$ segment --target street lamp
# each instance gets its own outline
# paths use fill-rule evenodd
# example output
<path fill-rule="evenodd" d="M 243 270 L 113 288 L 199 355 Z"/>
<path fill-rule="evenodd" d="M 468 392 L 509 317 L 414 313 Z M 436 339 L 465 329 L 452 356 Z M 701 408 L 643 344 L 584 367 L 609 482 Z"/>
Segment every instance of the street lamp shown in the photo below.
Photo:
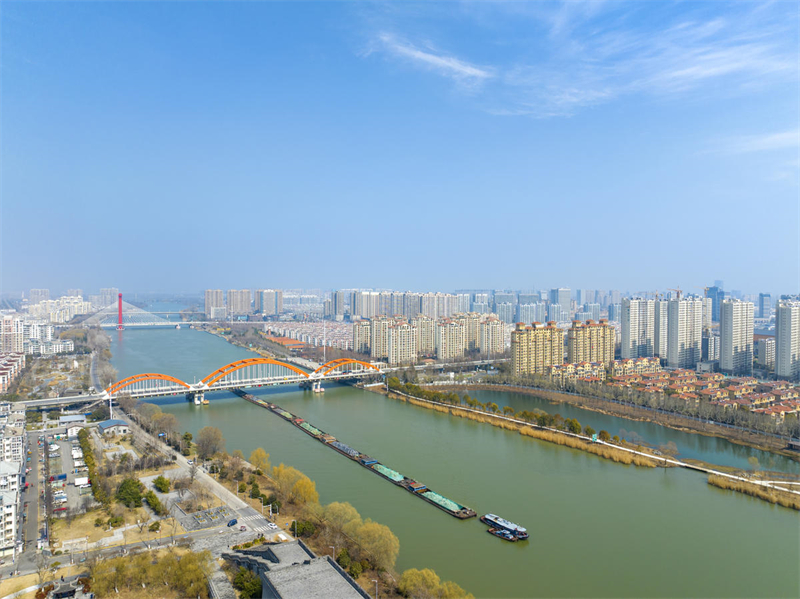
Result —
<path fill-rule="evenodd" d="M 335 546 L 329 546 L 332 550 L 332 555 L 335 561 L 336 558 L 335 551 Z"/>
<path fill-rule="evenodd" d="M 378 580 L 376 579 L 371 580 L 375 583 L 375 599 L 379 598 L 378 597 Z"/>

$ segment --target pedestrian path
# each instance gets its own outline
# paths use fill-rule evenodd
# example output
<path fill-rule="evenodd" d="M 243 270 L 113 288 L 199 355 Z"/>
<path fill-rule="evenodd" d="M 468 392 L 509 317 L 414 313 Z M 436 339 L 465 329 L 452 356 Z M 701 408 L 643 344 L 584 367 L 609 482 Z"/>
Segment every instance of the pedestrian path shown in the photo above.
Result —
<path fill-rule="evenodd" d="M 255 532 L 266 532 L 270 530 L 268 525 L 269 523 L 263 516 L 259 515 L 248 515 L 250 516 L 245 516 L 238 519 L 240 523 L 248 523 L 250 529 Z"/>

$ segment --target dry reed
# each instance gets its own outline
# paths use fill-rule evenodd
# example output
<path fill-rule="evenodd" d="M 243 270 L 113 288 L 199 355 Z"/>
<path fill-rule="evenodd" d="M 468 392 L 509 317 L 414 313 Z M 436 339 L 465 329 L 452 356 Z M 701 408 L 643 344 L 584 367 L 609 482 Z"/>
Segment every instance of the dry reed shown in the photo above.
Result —
<path fill-rule="evenodd" d="M 590 443 L 572 436 L 552 431 L 539 429 L 490 414 L 481 414 L 456 406 L 447 406 L 417 399 L 409 396 L 395 395 L 402 400 L 417 406 L 483 423 L 487 423 L 507 430 L 518 431 L 523 435 L 580 450 L 623 464 L 631 464 L 644 467 L 654 467 L 658 465 L 656 460 L 627 451 L 602 444 Z"/>
<path fill-rule="evenodd" d="M 708 483 L 719 488 L 743 493 L 772 503 L 797 510 L 800 510 L 800 496 L 780 490 L 749 482 L 731 479 L 727 477 L 711 474 L 708 478 Z"/>

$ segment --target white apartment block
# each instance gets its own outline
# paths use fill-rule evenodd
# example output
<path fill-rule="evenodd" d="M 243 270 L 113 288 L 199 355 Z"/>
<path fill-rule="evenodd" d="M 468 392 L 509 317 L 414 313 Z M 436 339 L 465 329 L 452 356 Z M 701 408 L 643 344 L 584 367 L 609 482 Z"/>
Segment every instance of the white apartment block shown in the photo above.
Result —
<path fill-rule="evenodd" d="M 229 315 L 242 315 L 251 313 L 251 295 L 249 289 L 245 289 L 241 290 L 227 290 L 227 310 Z"/>
<path fill-rule="evenodd" d="M 683 368 L 694 369 L 697 363 L 701 361 L 702 353 L 702 336 L 703 302 L 701 298 L 675 298 L 668 301 L 668 366 L 674 368 Z"/>
<path fill-rule="evenodd" d="M 388 327 L 388 362 L 390 366 L 409 365 L 416 363 L 417 355 L 417 331 L 415 327 L 406 322 L 402 322 Z"/>
<path fill-rule="evenodd" d="M 418 356 L 432 356 L 435 352 L 435 321 L 427 316 L 419 315 L 410 322 L 417 330 L 417 352 Z"/>
<path fill-rule="evenodd" d="M 720 369 L 723 373 L 737 375 L 752 375 L 753 364 L 754 304 L 732 299 L 726 299 L 721 302 L 720 311 L 720 336 L 721 340 L 720 363 Z"/>
<path fill-rule="evenodd" d="M 387 360 L 389 355 L 388 338 L 388 334 L 389 328 L 395 324 L 395 320 L 390 318 L 382 317 L 371 318 L 371 330 L 370 355 L 373 359 L 382 360 Z"/>
<path fill-rule="evenodd" d="M 792 300 L 780 300 L 777 304 L 775 311 L 776 317 L 775 372 L 778 377 L 794 381 L 800 380 L 800 301 Z"/>
<path fill-rule="evenodd" d="M 655 353 L 655 300 L 623 298 L 621 304 L 621 359 L 632 359 L 642 357 L 652 357 Z"/>
<path fill-rule="evenodd" d="M 760 339 L 756 344 L 757 360 L 761 366 L 774 369 L 775 367 L 775 353 L 776 341 L 773 337 L 766 339 Z"/>
<path fill-rule="evenodd" d="M 76 316 L 90 313 L 92 310 L 92 306 L 89 302 L 85 302 L 81 296 L 64 296 L 55 300 L 45 300 L 30 306 L 28 310 L 30 315 L 36 318 L 44 319 L 48 322 L 56 324 L 61 324 L 66 323 Z"/>
<path fill-rule="evenodd" d="M 0 461 L 0 492 L 7 492 L 11 491 L 16 492 L 20 491 L 22 473 L 21 475 L 22 464 L 19 462 L 12 462 Z"/>
<path fill-rule="evenodd" d="M 358 320 L 353 323 L 353 351 L 358 353 L 369 354 L 371 349 L 371 324 L 369 320 Z"/>
<path fill-rule="evenodd" d="M 465 328 L 461 323 L 451 320 L 444 320 L 436 323 L 435 330 L 435 344 L 436 356 L 438 360 L 457 359 L 463 357 L 465 350 Z"/>
<path fill-rule="evenodd" d="M 14 427 L 8 424 L 4 424 L 0 430 L 0 460 L 7 462 L 15 462 L 24 463 L 23 439 L 24 431 L 23 427 Z"/>
<path fill-rule="evenodd" d="M 15 553 L 17 533 L 17 513 L 18 493 L 13 491 L 0 491 L 0 513 L 2 520 L 0 527 L 0 556 L 7 557 L 13 557 Z"/>
<path fill-rule="evenodd" d="M 668 302 L 665 300 L 657 300 L 654 304 L 654 355 L 665 359 L 667 358 L 668 338 Z"/>
<path fill-rule="evenodd" d="M 209 318 L 214 319 L 219 318 L 220 311 L 215 312 L 214 309 L 220 310 L 220 308 L 224 311 L 224 297 L 222 289 L 205 289 L 205 295 L 204 312 Z M 225 314 L 223 313 L 221 318 L 225 318 Z"/>
<path fill-rule="evenodd" d="M 504 353 L 506 348 L 505 339 L 505 324 L 496 317 L 489 317 L 479 324 L 479 350 L 481 354 L 495 356 Z"/>

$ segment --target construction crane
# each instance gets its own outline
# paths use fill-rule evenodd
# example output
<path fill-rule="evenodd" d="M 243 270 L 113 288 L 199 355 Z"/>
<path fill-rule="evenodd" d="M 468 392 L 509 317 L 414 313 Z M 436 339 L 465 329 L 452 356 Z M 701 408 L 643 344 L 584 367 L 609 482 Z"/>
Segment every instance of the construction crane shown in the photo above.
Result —
<path fill-rule="evenodd" d="M 682 291 L 680 288 L 668 288 L 669 291 L 675 291 L 677 294 L 677 299 L 680 300 Z"/>

